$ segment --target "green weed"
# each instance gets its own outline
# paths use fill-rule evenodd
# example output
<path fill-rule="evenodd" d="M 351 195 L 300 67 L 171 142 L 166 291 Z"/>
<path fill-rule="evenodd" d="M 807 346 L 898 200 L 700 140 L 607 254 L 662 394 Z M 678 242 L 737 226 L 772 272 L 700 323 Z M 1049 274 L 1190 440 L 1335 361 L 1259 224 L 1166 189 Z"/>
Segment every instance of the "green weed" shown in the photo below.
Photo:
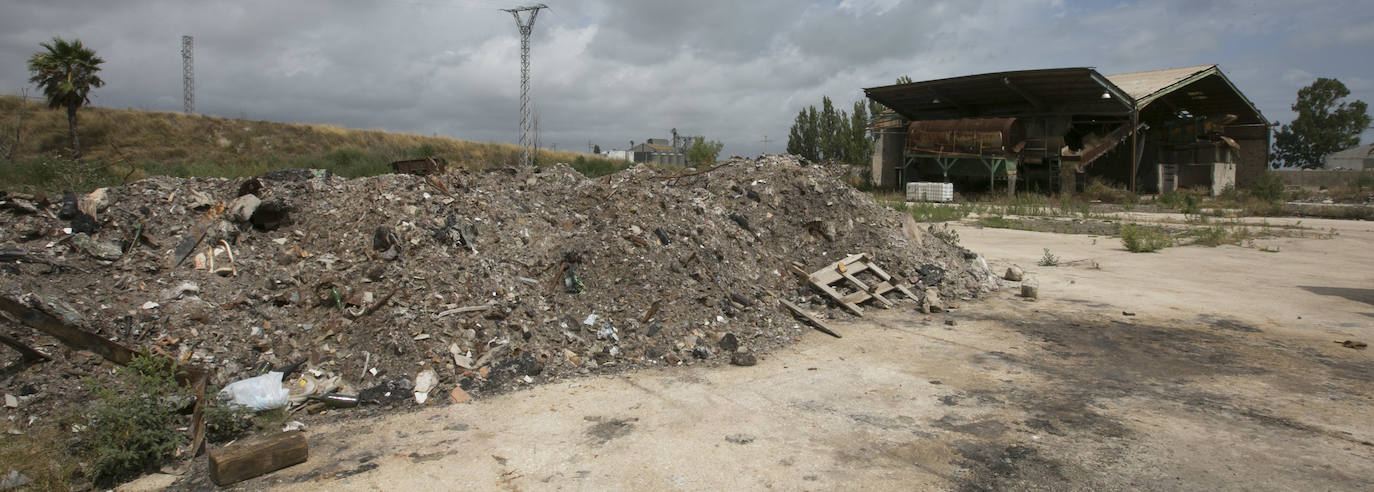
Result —
<path fill-rule="evenodd" d="M 1043 255 L 1038 264 L 1041 266 L 1057 266 L 1060 262 L 1060 258 L 1052 253 L 1050 249 L 1046 248 L 1043 251 Z"/>
<path fill-rule="evenodd" d="M 1153 252 L 1173 245 L 1173 240 L 1166 230 L 1159 227 L 1135 224 L 1123 224 L 1121 232 L 1123 246 L 1131 252 Z"/>

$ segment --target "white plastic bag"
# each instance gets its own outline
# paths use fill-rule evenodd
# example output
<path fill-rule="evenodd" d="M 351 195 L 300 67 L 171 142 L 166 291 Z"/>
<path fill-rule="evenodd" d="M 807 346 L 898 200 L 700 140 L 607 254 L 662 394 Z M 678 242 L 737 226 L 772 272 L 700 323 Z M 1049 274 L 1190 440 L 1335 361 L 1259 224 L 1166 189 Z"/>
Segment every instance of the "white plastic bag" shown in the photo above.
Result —
<path fill-rule="evenodd" d="M 280 408 L 286 405 L 289 399 L 290 391 L 282 385 L 283 373 L 279 372 L 269 372 L 262 375 L 237 381 L 225 386 L 220 392 L 221 398 L 229 400 L 233 404 L 245 406 L 254 411 L 259 411 Z"/>

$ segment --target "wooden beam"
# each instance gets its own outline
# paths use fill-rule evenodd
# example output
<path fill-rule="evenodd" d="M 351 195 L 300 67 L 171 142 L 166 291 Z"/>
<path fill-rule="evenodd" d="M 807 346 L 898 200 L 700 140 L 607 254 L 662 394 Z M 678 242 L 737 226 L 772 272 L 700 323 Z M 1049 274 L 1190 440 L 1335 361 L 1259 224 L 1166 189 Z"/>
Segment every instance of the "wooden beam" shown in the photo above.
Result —
<path fill-rule="evenodd" d="M 124 346 L 70 324 L 32 304 L 42 304 L 31 297 L 28 303 L 5 296 L 0 296 L 0 310 L 8 312 L 25 325 L 53 336 L 64 343 L 72 347 L 93 352 L 116 364 L 125 365 L 132 359 L 133 351 Z"/>
<path fill-rule="evenodd" d="M 957 101 L 944 96 L 933 89 L 927 88 L 927 92 L 935 99 L 939 101 L 939 103 L 946 103 L 955 107 L 958 112 L 968 116 L 972 114 L 968 108 Z"/>
<path fill-rule="evenodd" d="M 1003 77 L 1002 80 L 1003 84 L 1009 89 L 1024 99 L 1037 109 L 1040 110 L 1045 110 L 1045 104 L 1038 98 L 1030 94 L 1012 82 L 1012 80 L 1008 77 Z"/>
<path fill-rule="evenodd" d="M 842 336 L 830 329 L 826 324 L 794 304 L 784 299 L 778 299 L 781 303 L 797 315 L 802 317 L 812 325 L 817 330 L 837 338 L 842 338 Z"/>
<path fill-rule="evenodd" d="M 308 446 L 304 434 L 299 431 L 280 433 L 257 440 L 237 443 L 221 449 L 213 450 L 209 453 L 209 464 L 211 479 L 216 485 L 223 486 L 260 476 L 283 468 L 308 461 Z"/>

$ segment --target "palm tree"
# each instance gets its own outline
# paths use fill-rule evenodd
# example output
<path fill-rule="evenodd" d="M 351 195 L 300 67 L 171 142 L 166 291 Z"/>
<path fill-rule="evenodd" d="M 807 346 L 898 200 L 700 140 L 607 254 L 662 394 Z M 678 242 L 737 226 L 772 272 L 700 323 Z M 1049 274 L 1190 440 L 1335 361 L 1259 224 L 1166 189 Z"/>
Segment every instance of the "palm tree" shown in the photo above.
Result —
<path fill-rule="evenodd" d="M 68 42 L 55 36 L 50 43 L 39 43 L 46 50 L 34 53 L 27 63 L 31 74 L 30 82 L 35 83 L 43 90 L 49 107 L 53 109 L 65 108 L 67 112 L 70 139 L 74 158 L 79 160 L 81 156 L 77 126 L 77 109 L 90 102 L 89 93 L 92 89 L 103 86 L 104 82 L 96 74 L 104 60 L 96 56 L 94 51 L 83 46 L 79 38 Z"/>

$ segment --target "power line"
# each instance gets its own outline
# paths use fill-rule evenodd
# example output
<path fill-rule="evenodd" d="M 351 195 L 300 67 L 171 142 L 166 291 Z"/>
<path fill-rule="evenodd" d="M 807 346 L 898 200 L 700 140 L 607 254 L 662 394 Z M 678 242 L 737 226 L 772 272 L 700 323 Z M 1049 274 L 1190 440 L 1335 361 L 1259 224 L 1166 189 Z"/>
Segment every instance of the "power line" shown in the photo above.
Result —
<path fill-rule="evenodd" d="M 183 100 L 184 112 L 188 114 L 194 113 L 194 76 L 193 53 L 193 37 L 189 35 L 183 35 L 181 38 L 181 51 L 183 62 Z"/>
<path fill-rule="evenodd" d="M 519 143 L 522 149 L 522 163 L 527 166 L 532 165 L 533 151 L 531 147 L 530 133 L 531 133 L 529 86 L 530 38 L 535 20 L 540 10 L 548 7 L 542 3 L 531 6 L 522 6 L 511 9 L 501 9 L 514 15 L 521 38 L 521 93 L 520 100 L 521 122 L 521 134 Z M 521 18 L 521 12 L 529 12 L 527 21 Z"/>

